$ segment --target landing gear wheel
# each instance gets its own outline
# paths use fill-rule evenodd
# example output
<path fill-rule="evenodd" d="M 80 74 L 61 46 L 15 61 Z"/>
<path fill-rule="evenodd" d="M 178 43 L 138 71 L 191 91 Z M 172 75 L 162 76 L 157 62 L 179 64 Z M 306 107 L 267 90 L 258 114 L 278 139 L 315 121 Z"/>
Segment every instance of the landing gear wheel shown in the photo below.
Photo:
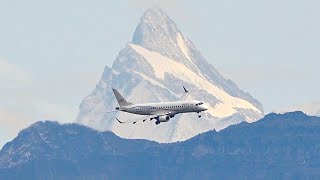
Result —
<path fill-rule="evenodd" d="M 198 114 L 198 118 L 201 118 L 201 114 L 199 112 Z"/>

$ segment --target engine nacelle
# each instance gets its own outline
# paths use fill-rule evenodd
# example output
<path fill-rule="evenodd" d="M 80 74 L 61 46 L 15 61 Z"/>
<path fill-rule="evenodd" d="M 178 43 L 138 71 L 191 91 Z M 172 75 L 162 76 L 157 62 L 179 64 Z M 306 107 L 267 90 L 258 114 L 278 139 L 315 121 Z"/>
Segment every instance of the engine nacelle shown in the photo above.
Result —
<path fill-rule="evenodd" d="M 170 116 L 166 115 L 164 116 L 160 116 L 158 120 L 161 122 L 168 122 L 170 120 Z"/>

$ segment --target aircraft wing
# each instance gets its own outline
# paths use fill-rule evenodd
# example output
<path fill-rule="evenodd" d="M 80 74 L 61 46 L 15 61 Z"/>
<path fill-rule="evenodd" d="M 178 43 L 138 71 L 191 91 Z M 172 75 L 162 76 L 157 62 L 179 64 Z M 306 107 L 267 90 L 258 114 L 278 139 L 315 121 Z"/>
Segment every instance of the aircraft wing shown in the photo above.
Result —
<path fill-rule="evenodd" d="M 109 113 L 118 112 L 118 110 L 113 110 L 104 112 L 105 113 Z"/>
<path fill-rule="evenodd" d="M 118 122 L 122 124 L 129 123 L 135 124 L 140 121 L 144 122 L 149 119 L 151 120 L 156 117 L 160 115 L 149 115 L 147 116 L 142 117 L 135 119 L 134 119 L 131 121 L 120 121 L 117 117 L 116 119 Z"/>
<path fill-rule="evenodd" d="M 135 119 L 131 121 L 120 121 L 117 117 L 116 119 L 119 123 L 123 124 L 130 123 L 135 124 L 140 121 L 144 122 L 149 119 L 151 121 L 155 118 L 161 116 L 167 115 L 171 115 L 173 113 L 169 112 L 167 113 L 160 114 L 150 115 L 146 116 Z"/>

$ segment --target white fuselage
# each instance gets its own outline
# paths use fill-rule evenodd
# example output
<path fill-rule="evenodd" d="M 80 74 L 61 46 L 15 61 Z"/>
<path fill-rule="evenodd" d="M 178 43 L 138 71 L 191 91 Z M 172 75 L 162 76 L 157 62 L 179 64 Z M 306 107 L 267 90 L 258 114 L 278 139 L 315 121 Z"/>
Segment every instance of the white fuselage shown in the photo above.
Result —
<path fill-rule="evenodd" d="M 126 106 L 119 107 L 118 110 L 125 112 L 141 115 L 147 115 L 166 114 L 170 114 L 172 117 L 177 114 L 182 113 L 196 112 L 197 113 L 207 110 L 207 108 L 202 102 L 198 101 L 174 101 L 176 102 L 171 102 L 153 103 L 141 104 L 137 104 Z"/>

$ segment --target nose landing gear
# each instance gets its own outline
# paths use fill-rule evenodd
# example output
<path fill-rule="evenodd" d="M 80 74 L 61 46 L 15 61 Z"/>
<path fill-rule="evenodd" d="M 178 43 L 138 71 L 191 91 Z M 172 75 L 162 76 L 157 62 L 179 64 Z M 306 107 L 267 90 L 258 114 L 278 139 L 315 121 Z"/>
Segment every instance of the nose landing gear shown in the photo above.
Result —
<path fill-rule="evenodd" d="M 201 118 L 201 114 L 199 112 L 198 114 L 198 118 Z"/>

